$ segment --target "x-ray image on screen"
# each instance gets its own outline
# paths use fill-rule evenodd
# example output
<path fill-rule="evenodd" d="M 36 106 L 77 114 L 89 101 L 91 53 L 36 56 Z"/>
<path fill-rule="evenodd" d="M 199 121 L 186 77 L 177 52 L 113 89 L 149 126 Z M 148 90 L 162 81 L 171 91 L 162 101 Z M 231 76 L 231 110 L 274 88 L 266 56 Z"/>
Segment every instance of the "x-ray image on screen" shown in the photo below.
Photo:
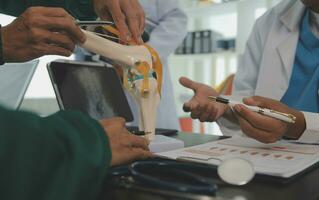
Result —
<path fill-rule="evenodd" d="M 116 117 L 116 116 L 125 118 L 128 121 L 132 121 L 133 117 L 127 101 L 119 78 L 114 69 L 99 65 L 95 66 L 90 63 L 90 65 L 62 62 L 53 62 L 48 67 L 51 79 L 55 88 L 55 92 L 60 99 L 58 98 L 60 106 L 66 110 L 79 110 L 89 115 L 93 118 L 98 120 L 106 118 Z"/>

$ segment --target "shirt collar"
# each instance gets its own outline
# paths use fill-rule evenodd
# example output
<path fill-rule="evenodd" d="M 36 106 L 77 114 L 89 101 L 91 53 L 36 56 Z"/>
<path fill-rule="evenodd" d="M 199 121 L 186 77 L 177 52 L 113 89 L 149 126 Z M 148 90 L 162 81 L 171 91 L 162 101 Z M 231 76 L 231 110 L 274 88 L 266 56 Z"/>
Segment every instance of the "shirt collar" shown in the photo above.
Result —
<path fill-rule="evenodd" d="M 306 45 L 306 47 L 311 49 L 318 48 L 319 46 L 319 41 L 318 39 L 312 31 L 311 29 L 310 20 L 310 12 L 312 11 L 307 10 L 304 15 L 302 22 L 300 25 L 300 30 L 301 28 L 300 34 L 300 38 L 302 42 Z"/>
<path fill-rule="evenodd" d="M 286 5 L 288 6 L 284 8 L 280 15 L 280 19 L 283 24 L 291 31 L 295 31 L 299 29 L 299 26 L 302 19 L 303 18 L 306 7 L 304 5 L 300 0 L 292 0 L 290 4 Z"/>

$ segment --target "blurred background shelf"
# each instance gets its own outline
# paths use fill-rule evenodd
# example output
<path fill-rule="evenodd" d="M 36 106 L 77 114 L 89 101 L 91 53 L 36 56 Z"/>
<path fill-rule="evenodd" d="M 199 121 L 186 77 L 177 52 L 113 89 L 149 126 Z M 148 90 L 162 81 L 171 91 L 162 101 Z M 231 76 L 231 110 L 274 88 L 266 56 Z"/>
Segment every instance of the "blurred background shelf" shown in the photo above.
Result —
<path fill-rule="evenodd" d="M 179 54 L 177 55 L 175 54 L 171 56 L 172 59 L 191 60 L 196 60 L 211 59 L 221 57 L 233 57 L 237 56 L 237 52 L 233 51 L 223 51 L 219 52 L 210 53 L 200 54 Z"/>
<path fill-rule="evenodd" d="M 233 1 L 225 3 L 197 3 L 199 2 L 193 0 L 189 1 L 187 1 L 181 0 L 180 2 L 183 7 L 185 12 L 186 12 L 189 17 L 210 16 L 211 16 L 213 12 L 214 15 L 220 15 L 232 13 L 236 12 L 237 8 L 237 5 L 238 1 Z"/>

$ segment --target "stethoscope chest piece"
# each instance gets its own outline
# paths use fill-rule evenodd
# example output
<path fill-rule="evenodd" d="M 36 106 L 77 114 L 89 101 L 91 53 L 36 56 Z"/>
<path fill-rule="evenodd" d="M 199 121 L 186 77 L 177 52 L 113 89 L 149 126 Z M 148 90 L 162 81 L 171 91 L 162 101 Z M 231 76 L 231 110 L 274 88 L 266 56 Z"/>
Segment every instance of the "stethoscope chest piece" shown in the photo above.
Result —
<path fill-rule="evenodd" d="M 225 182 L 232 185 L 237 185 L 239 186 L 244 185 L 251 181 L 255 175 L 255 171 L 254 166 L 250 161 L 240 158 L 230 158 L 232 159 L 225 160 L 218 166 L 218 170 L 217 171 L 220 178 Z"/>

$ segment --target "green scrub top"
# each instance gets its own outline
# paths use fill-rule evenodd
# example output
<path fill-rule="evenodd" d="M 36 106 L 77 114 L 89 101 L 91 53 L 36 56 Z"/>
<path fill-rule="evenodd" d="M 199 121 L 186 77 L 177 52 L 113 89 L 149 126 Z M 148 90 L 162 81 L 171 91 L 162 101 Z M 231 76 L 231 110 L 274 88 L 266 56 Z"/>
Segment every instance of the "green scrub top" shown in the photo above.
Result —
<path fill-rule="evenodd" d="M 71 15 L 80 20 L 95 20 L 97 17 L 94 11 L 93 4 L 93 0 L 0 0 L 0 13 L 6 14 L 14 16 L 18 16 L 22 14 L 28 7 L 36 6 L 55 7 L 61 7 L 68 11 Z"/>
<path fill-rule="evenodd" d="M 59 112 L 51 116 L 44 118 L 39 117 L 33 114 L 25 112 L 11 111 L 0 107 L 0 200 L 7 200 L 92 200 L 97 199 L 104 179 L 111 160 L 111 153 L 109 143 L 103 129 L 98 122 L 79 112 L 70 112 L 72 111 Z"/>

